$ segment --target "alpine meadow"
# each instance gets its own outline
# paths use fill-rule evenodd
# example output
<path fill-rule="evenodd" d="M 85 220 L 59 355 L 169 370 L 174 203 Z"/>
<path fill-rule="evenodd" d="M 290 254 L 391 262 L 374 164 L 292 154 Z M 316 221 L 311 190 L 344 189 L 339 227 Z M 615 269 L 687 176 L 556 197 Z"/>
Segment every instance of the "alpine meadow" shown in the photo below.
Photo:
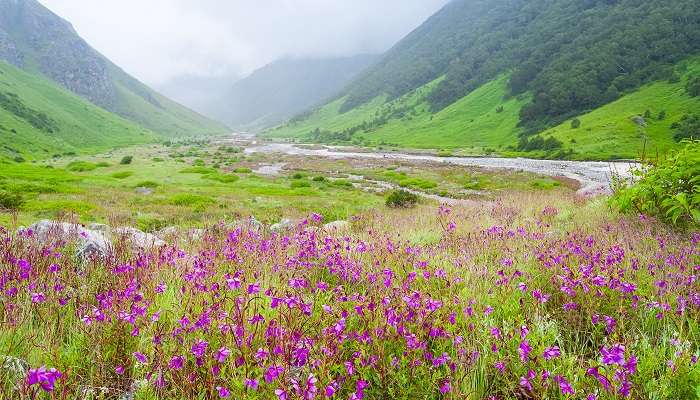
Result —
<path fill-rule="evenodd" d="M 169 399 L 350 400 L 541 400 L 700 399 L 700 4 L 695 0 L 365 0 L 177 1 L 0 0 L 0 400 L 162 400 Z"/>

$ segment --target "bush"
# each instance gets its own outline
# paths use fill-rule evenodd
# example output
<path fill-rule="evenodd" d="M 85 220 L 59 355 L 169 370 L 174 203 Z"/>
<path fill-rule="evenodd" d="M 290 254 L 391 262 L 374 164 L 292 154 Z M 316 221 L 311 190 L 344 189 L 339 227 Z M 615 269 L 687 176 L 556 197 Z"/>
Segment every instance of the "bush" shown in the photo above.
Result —
<path fill-rule="evenodd" d="M 135 187 L 140 188 L 149 188 L 154 189 L 160 186 L 159 185 L 157 182 L 151 181 L 142 181 L 135 185 Z"/>
<path fill-rule="evenodd" d="M 232 174 L 212 173 L 201 176 L 205 179 L 211 180 L 223 183 L 232 183 L 237 182 L 240 178 L 237 176 Z"/>
<path fill-rule="evenodd" d="M 700 138 L 700 116 L 696 115 L 687 115 L 689 114 L 683 116 L 679 122 L 674 123 L 671 127 L 674 131 L 675 129 L 674 137 L 677 141 L 681 141 L 687 139 L 696 139 Z"/>
<path fill-rule="evenodd" d="M 178 206 L 182 206 L 191 207 L 199 209 L 202 209 L 209 205 L 214 203 L 215 201 L 209 197 L 193 194 L 185 193 L 173 195 L 170 200 L 170 204 Z"/>
<path fill-rule="evenodd" d="M 631 186 L 619 185 L 611 202 L 623 212 L 635 212 L 646 215 L 656 216 L 665 221 L 675 225 L 700 224 L 700 141 L 687 142 L 682 149 L 674 153 L 667 159 L 655 165 L 648 165 L 633 172 L 638 181 Z"/>
<path fill-rule="evenodd" d="M 67 171 L 68 170 L 74 172 L 85 172 L 92 171 L 98 168 L 97 164 L 92 163 L 83 161 L 75 161 L 70 163 L 66 166 Z"/>
<path fill-rule="evenodd" d="M 0 191 L 0 209 L 11 210 L 17 210 L 21 208 L 25 201 L 22 195 L 14 192 Z"/>
<path fill-rule="evenodd" d="M 667 111 L 661 111 L 658 116 L 657 119 L 660 121 L 665 120 L 667 115 L 666 112 Z"/>
<path fill-rule="evenodd" d="M 578 129 L 581 125 L 581 121 L 577 118 L 576 118 L 571 121 L 571 128 L 574 129 Z"/>
<path fill-rule="evenodd" d="M 244 167 L 238 167 L 240 168 L 236 168 L 232 171 L 235 173 L 242 173 L 247 174 L 252 173 L 252 169 Z"/>
<path fill-rule="evenodd" d="M 168 226 L 167 221 L 156 217 L 146 216 L 138 219 L 137 224 L 138 229 L 144 232 L 150 233 L 154 233 L 163 229 Z"/>
<path fill-rule="evenodd" d="M 133 172 L 129 171 L 121 171 L 123 172 L 118 172 L 111 175 L 113 178 L 118 179 L 125 179 L 132 176 L 133 174 Z"/>
<path fill-rule="evenodd" d="M 390 193 L 386 200 L 386 205 L 391 208 L 412 208 L 417 204 L 418 200 L 418 196 L 410 192 L 403 190 L 395 190 Z"/>
<path fill-rule="evenodd" d="M 131 164 L 133 160 L 133 156 L 125 156 L 121 159 L 120 164 L 123 165 L 127 165 Z"/>
<path fill-rule="evenodd" d="M 327 179 L 323 176 L 317 176 L 312 179 L 315 182 L 325 182 Z"/>
<path fill-rule="evenodd" d="M 686 90 L 689 96 L 694 97 L 699 97 L 700 95 L 700 77 L 695 77 L 688 82 L 686 86 Z"/>
<path fill-rule="evenodd" d="M 98 163 L 95 165 L 99 168 L 105 168 L 110 166 L 110 164 L 104 161 Z"/>
<path fill-rule="evenodd" d="M 290 186 L 292 189 L 301 188 L 306 188 L 311 187 L 311 183 L 307 181 L 303 181 L 297 180 L 299 181 L 295 181 L 291 182 Z"/>

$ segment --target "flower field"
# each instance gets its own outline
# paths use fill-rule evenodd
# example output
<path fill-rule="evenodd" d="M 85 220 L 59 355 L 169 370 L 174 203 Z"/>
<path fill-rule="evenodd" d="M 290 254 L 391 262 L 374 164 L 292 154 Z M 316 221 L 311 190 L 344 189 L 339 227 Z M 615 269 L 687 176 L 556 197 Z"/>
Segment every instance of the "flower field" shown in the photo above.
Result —
<path fill-rule="evenodd" d="M 0 399 L 441 399 L 697 399 L 700 395 L 700 233 L 675 233 L 652 219 L 620 217 L 601 205 L 568 204 L 524 210 L 516 197 L 508 204 L 498 203 L 488 207 L 423 207 L 418 210 L 363 214 L 355 218 L 348 232 L 323 229 L 323 216 L 314 213 L 287 234 L 270 233 L 242 222 L 236 227 L 212 226 L 201 240 L 176 239 L 166 246 L 138 252 L 118 241 L 108 257 L 74 257 L 76 237 L 57 235 L 41 242 L 30 230 L 0 232 Z M 405 233 L 418 227 L 427 233 L 421 239 Z"/>

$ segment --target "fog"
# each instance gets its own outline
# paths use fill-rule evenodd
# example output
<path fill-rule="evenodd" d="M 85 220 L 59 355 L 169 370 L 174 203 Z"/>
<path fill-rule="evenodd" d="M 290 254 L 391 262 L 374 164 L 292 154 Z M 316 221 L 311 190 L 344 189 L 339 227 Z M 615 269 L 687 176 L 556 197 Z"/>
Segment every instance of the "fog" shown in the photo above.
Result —
<path fill-rule="evenodd" d="M 286 56 L 307 57 L 337 56 L 383 52 L 420 24 L 450 0 L 197 0 L 39 0 L 47 7 L 72 23 L 80 35 L 94 47 L 127 71 L 149 84 L 158 84 L 179 76 L 222 76 L 243 75 L 272 61 Z"/>

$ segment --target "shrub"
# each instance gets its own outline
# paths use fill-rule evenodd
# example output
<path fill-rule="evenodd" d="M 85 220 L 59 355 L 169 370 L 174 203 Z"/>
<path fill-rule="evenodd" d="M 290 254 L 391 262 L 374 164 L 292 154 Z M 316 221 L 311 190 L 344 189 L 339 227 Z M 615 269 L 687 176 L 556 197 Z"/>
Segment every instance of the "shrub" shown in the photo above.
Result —
<path fill-rule="evenodd" d="M 670 127 L 675 130 L 674 137 L 677 141 L 681 141 L 687 139 L 696 139 L 700 138 L 700 116 L 696 115 L 691 115 L 687 114 L 682 117 L 680 121 L 675 123 Z"/>
<path fill-rule="evenodd" d="M 301 188 L 306 188 L 311 187 L 311 183 L 307 181 L 294 181 L 292 182 L 291 182 L 290 186 L 292 189 Z"/>
<path fill-rule="evenodd" d="M 323 176 L 317 176 L 312 179 L 315 182 L 325 182 L 327 179 Z"/>
<path fill-rule="evenodd" d="M 214 169 L 206 167 L 190 167 L 179 171 L 179 173 L 186 174 L 211 174 L 217 172 Z"/>
<path fill-rule="evenodd" d="M 244 167 L 240 167 L 233 170 L 234 173 L 242 173 L 247 174 L 252 173 L 252 169 Z"/>
<path fill-rule="evenodd" d="M 99 168 L 105 168 L 110 166 L 110 164 L 104 161 L 98 163 L 95 165 Z"/>
<path fill-rule="evenodd" d="M 22 207 L 25 201 L 22 195 L 16 192 L 0 191 L 0 209 L 11 210 L 16 210 Z"/>
<path fill-rule="evenodd" d="M 699 97 L 700 95 L 700 77 L 695 77 L 688 82 L 686 86 L 686 90 L 689 96 L 694 97 Z"/>
<path fill-rule="evenodd" d="M 149 233 L 154 233 L 163 229 L 168 225 L 166 221 L 157 217 L 148 216 L 144 216 L 137 220 L 137 227 L 142 231 Z"/>
<path fill-rule="evenodd" d="M 240 178 L 237 176 L 232 174 L 212 173 L 201 176 L 205 179 L 211 180 L 223 183 L 232 183 L 238 181 Z"/>
<path fill-rule="evenodd" d="M 170 204 L 178 206 L 183 206 L 203 209 L 207 206 L 214 203 L 215 201 L 208 197 L 194 194 L 186 193 L 183 193 L 172 196 L 170 200 Z"/>
<path fill-rule="evenodd" d="M 667 115 L 666 112 L 667 111 L 661 111 L 658 116 L 657 119 L 660 121 L 665 120 Z"/>
<path fill-rule="evenodd" d="M 24 163 L 26 161 L 23 157 L 19 156 L 15 156 L 13 160 L 17 163 Z"/>
<path fill-rule="evenodd" d="M 121 159 L 120 164 L 123 165 L 127 165 L 131 164 L 133 160 L 133 156 L 125 156 Z"/>
<path fill-rule="evenodd" d="M 418 200 L 418 196 L 410 192 L 403 190 L 395 190 L 390 193 L 386 200 L 386 205 L 391 208 L 412 208 L 417 204 Z"/>
<path fill-rule="evenodd" d="M 298 179 L 296 180 L 304 178 L 304 175 L 300 173 L 296 173 L 291 176 L 291 179 Z"/>
<path fill-rule="evenodd" d="M 577 129 L 581 126 L 581 122 L 578 118 L 574 118 L 571 122 L 571 128 L 573 129 Z"/>
<path fill-rule="evenodd" d="M 149 188 L 154 189 L 158 187 L 160 185 L 156 182 L 152 181 L 142 181 L 135 185 L 135 187 L 140 188 Z"/>
<path fill-rule="evenodd" d="M 70 163 L 66 166 L 67 171 L 68 170 L 74 172 L 85 172 L 92 171 L 98 168 L 97 164 L 92 163 L 83 161 L 75 161 Z"/>
<path fill-rule="evenodd" d="M 635 212 L 646 215 L 657 216 L 661 219 L 674 225 L 695 224 L 700 224 L 700 141 L 687 142 L 682 149 L 674 153 L 670 157 L 655 165 L 650 165 L 637 169 L 634 173 L 638 181 L 629 187 L 623 184 L 617 185 L 615 196 L 611 200 L 614 205 L 623 212 Z"/>
<path fill-rule="evenodd" d="M 132 176 L 134 172 L 130 171 L 121 171 L 123 172 L 118 172 L 111 175 L 113 178 L 118 179 L 125 179 Z"/>

